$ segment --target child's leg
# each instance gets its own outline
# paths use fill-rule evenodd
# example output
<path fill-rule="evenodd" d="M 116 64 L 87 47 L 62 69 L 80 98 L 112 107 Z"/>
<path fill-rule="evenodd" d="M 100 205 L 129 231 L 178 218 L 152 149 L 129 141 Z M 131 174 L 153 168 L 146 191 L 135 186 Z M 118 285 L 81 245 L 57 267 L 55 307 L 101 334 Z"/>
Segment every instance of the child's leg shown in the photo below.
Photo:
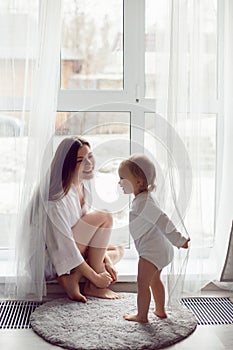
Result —
<path fill-rule="evenodd" d="M 124 316 L 125 320 L 131 321 L 142 322 L 148 322 L 148 312 L 151 298 L 150 285 L 151 280 L 157 269 L 153 264 L 141 257 L 139 258 L 138 271 L 138 290 L 137 301 L 138 313 L 135 315 L 126 315 Z"/>
<path fill-rule="evenodd" d="M 161 272 L 161 271 L 157 270 L 157 271 L 154 275 L 151 281 L 151 287 L 155 304 L 155 312 L 154 310 L 155 315 L 156 315 L 161 318 L 166 318 L 167 316 L 165 310 L 165 290 L 162 282 L 160 278 Z"/>

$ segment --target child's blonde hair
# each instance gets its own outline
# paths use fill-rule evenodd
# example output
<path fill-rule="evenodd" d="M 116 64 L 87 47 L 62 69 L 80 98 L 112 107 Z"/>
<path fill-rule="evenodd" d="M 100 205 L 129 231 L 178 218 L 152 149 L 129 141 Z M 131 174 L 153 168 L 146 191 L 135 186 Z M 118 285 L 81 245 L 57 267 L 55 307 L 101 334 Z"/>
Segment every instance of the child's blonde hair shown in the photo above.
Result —
<path fill-rule="evenodd" d="M 126 165 L 132 174 L 133 176 L 138 177 L 143 180 L 143 182 L 141 190 L 144 191 L 151 191 L 155 190 L 156 186 L 155 182 L 156 180 L 156 172 L 155 167 L 153 163 L 148 157 L 143 154 L 133 154 L 133 155 L 126 160 L 125 160 L 121 163 L 121 167 Z"/>

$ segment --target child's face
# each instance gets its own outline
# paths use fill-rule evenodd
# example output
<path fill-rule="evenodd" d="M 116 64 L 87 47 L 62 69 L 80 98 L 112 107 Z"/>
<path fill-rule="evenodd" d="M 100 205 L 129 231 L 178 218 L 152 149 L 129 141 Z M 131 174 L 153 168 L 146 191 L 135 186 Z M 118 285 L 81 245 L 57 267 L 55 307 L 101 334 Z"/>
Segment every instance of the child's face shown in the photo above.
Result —
<path fill-rule="evenodd" d="M 131 174 L 131 173 L 127 165 L 122 165 L 124 166 L 120 166 L 118 171 L 120 179 L 119 184 L 120 186 L 123 190 L 125 194 L 129 194 L 134 193 L 134 195 L 137 195 L 140 191 L 141 183 L 140 179 Z"/>

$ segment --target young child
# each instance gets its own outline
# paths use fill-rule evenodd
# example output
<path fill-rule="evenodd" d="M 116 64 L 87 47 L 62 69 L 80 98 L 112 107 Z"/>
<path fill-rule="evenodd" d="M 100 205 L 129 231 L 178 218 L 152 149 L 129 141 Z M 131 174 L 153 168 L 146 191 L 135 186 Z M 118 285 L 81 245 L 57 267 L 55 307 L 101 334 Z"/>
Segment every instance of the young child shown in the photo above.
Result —
<path fill-rule="evenodd" d="M 165 292 L 163 284 L 160 278 L 162 268 L 166 266 L 172 261 L 174 253 L 173 250 L 173 245 L 179 248 L 188 248 L 188 243 L 190 239 L 183 237 L 166 215 L 157 205 L 151 193 L 155 188 L 156 171 L 153 163 L 144 154 L 134 154 L 129 159 L 125 160 L 120 164 L 118 172 L 120 179 L 119 183 L 125 194 L 129 194 L 133 193 L 135 197 L 132 203 L 130 211 L 130 221 L 129 225 L 130 233 L 134 240 L 135 246 L 139 254 L 138 273 L 137 315 L 125 315 L 124 319 L 129 321 L 144 322 L 148 322 L 148 314 L 151 297 L 150 287 L 151 288 L 155 304 L 155 315 L 161 318 L 166 318 L 165 305 Z"/>

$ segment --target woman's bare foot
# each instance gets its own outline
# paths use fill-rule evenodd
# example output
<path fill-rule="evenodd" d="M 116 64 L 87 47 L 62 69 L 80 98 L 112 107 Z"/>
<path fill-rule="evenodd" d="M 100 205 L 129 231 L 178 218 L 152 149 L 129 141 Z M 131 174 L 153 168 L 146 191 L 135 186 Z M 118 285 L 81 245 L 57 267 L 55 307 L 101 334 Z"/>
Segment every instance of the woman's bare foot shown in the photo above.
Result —
<path fill-rule="evenodd" d="M 148 323 L 148 318 L 140 317 L 138 314 L 134 315 L 126 315 L 128 314 L 124 315 L 124 319 L 128 321 L 131 321 L 143 323 Z"/>
<path fill-rule="evenodd" d="M 87 281 L 84 287 L 84 289 L 83 291 L 85 295 L 99 298 L 108 299 L 118 299 L 122 298 L 122 296 L 114 292 L 110 289 L 106 288 L 99 288 L 94 285 L 88 281 Z"/>
<path fill-rule="evenodd" d="M 79 301 L 85 303 L 87 302 L 87 298 L 83 295 L 80 292 L 80 290 L 78 282 L 74 279 L 72 274 L 68 275 L 64 275 L 57 277 L 57 280 L 59 284 L 63 287 L 69 299 Z"/>
<path fill-rule="evenodd" d="M 163 319 L 167 318 L 167 314 L 164 312 L 160 312 L 154 311 L 153 313 L 158 317 L 162 319 Z"/>

